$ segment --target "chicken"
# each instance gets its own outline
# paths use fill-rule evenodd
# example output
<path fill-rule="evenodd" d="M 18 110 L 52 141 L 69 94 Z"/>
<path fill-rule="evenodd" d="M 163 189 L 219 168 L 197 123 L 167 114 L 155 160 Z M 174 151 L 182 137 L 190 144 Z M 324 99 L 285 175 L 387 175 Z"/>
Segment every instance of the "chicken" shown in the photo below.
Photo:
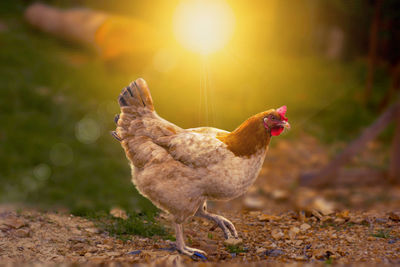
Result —
<path fill-rule="evenodd" d="M 160 209 L 173 215 L 176 234 L 176 249 L 183 254 L 190 255 L 200 253 L 205 255 L 203 251 L 185 246 L 183 232 L 183 224 L 187 218 L 194 215 L 208 219 L 214 222 L 222 229 L 225 238 L 238 238 L 237 232 L 233 224 L 226 218 L 207 212 L 206 200 L 230 200 L 243 194 L 253 183 L 257 177 L 264 161 L 271 136 L 277 136 L 286 128 L 291 128 L 285 115 L 286 105 L 276 110 L 272 109 L 255 115 L 248 119 L 232 132 L 209 127 L 183 129 L 163 119 L 156 114 L 149 89 L 144 79 L 138 79 L 122 90 L 118 98 L 121 109 L 121 113 L 114 118 L 118 128 L 112 134 L 121 144 L 131 165 L 132 181 L 140 193 L 147 198 Z"/>

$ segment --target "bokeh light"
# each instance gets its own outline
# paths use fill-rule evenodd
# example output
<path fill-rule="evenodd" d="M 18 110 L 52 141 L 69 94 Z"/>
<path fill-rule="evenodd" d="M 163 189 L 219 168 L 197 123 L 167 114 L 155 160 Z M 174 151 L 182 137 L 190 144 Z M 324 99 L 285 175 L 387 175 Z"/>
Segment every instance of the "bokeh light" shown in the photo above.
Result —
<path fill-rule="evenodd" d="M 93 119 L 91 118 L 85 117 L 77 123 L 75 130 L 76 138 L 81 142 L 85 144 L 89 144 L 93 143 L 99 138 L 100 134 L 100 127 L 98 123 Z"/>
<path fill-rule="evenodd" d="M 206 54 L 216 51 L 222 48 L 232 36 L 234 27 L 234 15 L 232 10 L 226 2 L 221 0 L 192 0 L 183 2 L 177 7 L 174 17 L 174 29 L 177 40 L 187 49 Z"/>
<path fill-rule="evenodd" d="M 51 171 L 50 167 L 46 164 L 42 163 L 42 164 L 37 165 L 33 170 L 34 177 L 39 180 L 41 181 L 45 181 L 46 180 L 50 177 L 51 173 Z"/>

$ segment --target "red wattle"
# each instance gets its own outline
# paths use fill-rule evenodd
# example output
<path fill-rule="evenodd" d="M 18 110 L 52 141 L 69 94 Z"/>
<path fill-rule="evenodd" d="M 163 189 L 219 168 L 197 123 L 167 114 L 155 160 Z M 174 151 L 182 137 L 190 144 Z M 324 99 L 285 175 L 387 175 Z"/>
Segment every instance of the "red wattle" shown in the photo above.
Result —
<path fill-rule="evenodd" d="M 281 134 L 284 129 L 284 127 L 275 127 L 271 129 L 271 135 L 273 136 L 277 136 Z"/>

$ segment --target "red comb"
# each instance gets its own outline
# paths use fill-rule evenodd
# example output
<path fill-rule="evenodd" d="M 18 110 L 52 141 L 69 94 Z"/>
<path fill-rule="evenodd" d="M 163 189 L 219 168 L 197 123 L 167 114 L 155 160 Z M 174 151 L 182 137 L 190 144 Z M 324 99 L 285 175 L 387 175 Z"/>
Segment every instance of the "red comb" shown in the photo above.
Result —
<path fill-rule="evenodd" d="M 279 108 L 276 110 L 279 115 L 280 115 L 282 120 L 287 121 L 288 121 L 288 118 L 285 117 L 286 111 L 287 113 L 287 109 L 286 105 L 284 106 L 283 106 Z"/>

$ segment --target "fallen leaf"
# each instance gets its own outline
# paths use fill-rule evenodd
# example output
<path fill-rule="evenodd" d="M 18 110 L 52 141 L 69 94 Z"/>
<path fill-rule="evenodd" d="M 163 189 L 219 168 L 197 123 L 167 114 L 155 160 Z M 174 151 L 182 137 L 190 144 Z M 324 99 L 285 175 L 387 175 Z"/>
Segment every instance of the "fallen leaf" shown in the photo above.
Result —
<path fill-rule="evenodd" d="M 115 207 L 110 210 L 110 215 L 111 215 L 116 218 L 120 218 L 124 220 L 128 219 L 128 217 L 126 211 L 118 207 Z"/>

